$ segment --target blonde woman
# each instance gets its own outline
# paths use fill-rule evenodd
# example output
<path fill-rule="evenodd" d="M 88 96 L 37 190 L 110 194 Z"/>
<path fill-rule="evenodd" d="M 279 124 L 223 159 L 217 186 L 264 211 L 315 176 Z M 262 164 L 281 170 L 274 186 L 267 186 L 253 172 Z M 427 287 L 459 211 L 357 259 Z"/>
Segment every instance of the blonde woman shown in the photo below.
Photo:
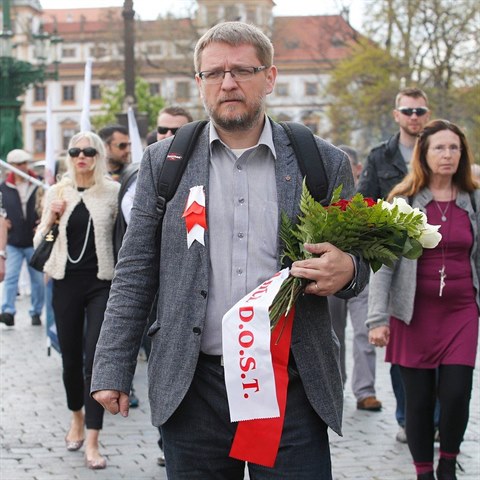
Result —
<path fill-rule="evenodd" d="M 114 269 L 114 261 L 112 237 L 117 211 L 117 200 L 119 184 L 111 180 L 107 174 L 105 149 L 102 140 L 92 132 L 78 133 L 71 139 L 66 160 L 67 171 L 59 182 L 50 188 L 46 195 L 42 218 L 34 240 L 35 247 L 55 222 L 59 221 L 59 234 L 44 270 L 53 280 L 53 297 L 52 302 L 63 364 L 63 377 L 68 407 L 72 412 L 71 424 L 65 436 L 66 449 L 70 451 L 80 450 L 85 440 L 85 462 L 89 469 L 102 469 L 106 467 L 106 459 L 100 454 L 98 440 L 103 421 L 103 407 L 89 396 L 93 358 L 103 319 Z"/>

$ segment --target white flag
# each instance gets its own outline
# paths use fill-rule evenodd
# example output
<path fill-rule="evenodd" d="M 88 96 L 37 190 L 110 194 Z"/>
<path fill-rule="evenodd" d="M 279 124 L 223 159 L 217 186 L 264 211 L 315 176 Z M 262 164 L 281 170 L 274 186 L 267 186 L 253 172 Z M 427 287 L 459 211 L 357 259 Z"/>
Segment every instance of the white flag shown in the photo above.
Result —
<path fill-rule="evenodd" d="M 45 182 L 49 185 L 53 185 L 55 182 L 55 167 L 56 163 L 54 147 L 54 128 L 52 111 L 51 104 L 51 97 L 50 94 L 47 98 L 46 121 L 46 133 L 45 131 L 46 139 L 45 162 L 44 174 Z"/>
<path fill-rule="evenodd" d="M 128 126 L 129 134 L 131 145 L 131 157 L 132 163 L 140 163 L 143 155 L 143 149 L 141 139 L 136 121 L 132 107 L 129 107 L 127 112 L 128 122 Z"/>
<path fill-rule="evenodd" d="M 85 65 L 84 83 L 83 102 L 82 110 L 81 115 L 80 126 L 81 132 L 91 131 L 90 116 L 91 85 L 92 69 L 92 58 L 88 58 Z"/>

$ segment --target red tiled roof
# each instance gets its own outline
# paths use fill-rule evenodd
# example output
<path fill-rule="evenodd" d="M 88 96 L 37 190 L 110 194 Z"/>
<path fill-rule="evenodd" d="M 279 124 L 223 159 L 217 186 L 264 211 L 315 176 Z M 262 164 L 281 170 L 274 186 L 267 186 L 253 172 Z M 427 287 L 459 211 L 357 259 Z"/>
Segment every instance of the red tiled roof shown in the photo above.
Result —
<path fill-rule="evenodd" d="M 322 16 L 275 17 L 274 22 L 274 30 L 272 41 L 275 48 L 275 62 L 313 62 L 324 61 L 329 62 L 341 59 L 348 55 L 352 39 L 359 34 L 339 15 Z"/>
<path fill-rule="evenodd" d="M 42 18 L 45 23 L 50 23 L 55 18 L 58 23 L 75 23 L 82 22 L 108 21 L 109 18 L 113 18 L 116 20 L 121 20 L 123 7 L 108 7 L 104 8 L 80 8 L 48 9 L 43 9 Z"/>

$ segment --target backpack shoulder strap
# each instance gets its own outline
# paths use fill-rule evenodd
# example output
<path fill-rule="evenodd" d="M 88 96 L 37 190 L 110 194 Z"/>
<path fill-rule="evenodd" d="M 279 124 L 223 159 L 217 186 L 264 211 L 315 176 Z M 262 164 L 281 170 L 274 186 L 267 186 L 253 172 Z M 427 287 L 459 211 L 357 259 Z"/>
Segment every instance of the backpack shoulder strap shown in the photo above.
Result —
<path fill-rule="evenodd" d="M 157 190 L 157 200 L 156 207 L 161 220 L 165 212 L 167 202 L 174 196 L 190 156 L 200 133 L 208 120 L 200 120 L 183 125 L 176 133 L 168 151 L 158 179 Z"/>
<path fill-rule="evenodd" d="M 302 173 L 305 177 L 307 186 L 314 199 L 323 204 L 328 201 L 327 197 L 328 191 L 328 184 L 324 164 L 313 134 L 309 128 L 302 124 L 295 122 L 279 122 L 284 129 L 290 140 Z"/>
<path fill-rule="evenodd" d="M 470 197 L 472 206 L 475 213 L 477 212 L 477 209 L 475 197 L 475 192 L 470 192 Z"/>

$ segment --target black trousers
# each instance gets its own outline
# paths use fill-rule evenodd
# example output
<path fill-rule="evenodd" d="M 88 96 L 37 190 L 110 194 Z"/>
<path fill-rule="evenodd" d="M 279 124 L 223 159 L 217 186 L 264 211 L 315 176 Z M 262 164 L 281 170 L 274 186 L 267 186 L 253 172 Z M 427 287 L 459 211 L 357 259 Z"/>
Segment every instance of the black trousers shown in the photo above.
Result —
<path fill-rule="evenodd" d="M 436 369 L 420 369 L 400 367 L 406 395 L 406 429 L 408 445 L 414 461 L 420 463 L 433 461 L 434 451 L 434 417 L 435 403 L 437 395 L 440 403 L 440 418 L 439 423 L 440 445 L 440 451 L 454 455 L 458 454 L 468 422 L 470 401 L 473 381 L 473 367 L 458 365 L 441 365 L 438 369 L 438 384 Z"/>
<path fill-rule="evenodd" d="M 96 345 L 103 321 L 110 288 L 110 281 L 102 281 L 91 275 L 72 275 L 62 280 L 54 280 L 52 301 L 63 366 L 63 380 L 66 392 L 68 408 L 73 411 L 79 410 L 85 405 L 85 419 L 86 427 L 90 429 L 102 429 L 104 408 L 89 396 L 90 390 L 93 363 Z"/>

